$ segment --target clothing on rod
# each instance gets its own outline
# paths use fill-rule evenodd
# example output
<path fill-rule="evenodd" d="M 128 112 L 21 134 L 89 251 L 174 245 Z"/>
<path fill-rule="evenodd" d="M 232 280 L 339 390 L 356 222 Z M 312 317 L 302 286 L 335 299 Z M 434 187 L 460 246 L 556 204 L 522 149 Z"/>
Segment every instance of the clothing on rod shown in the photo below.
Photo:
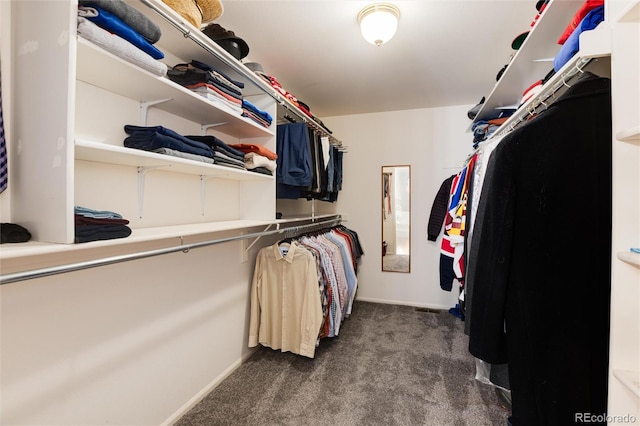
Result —
<path fill-rule="evenodd" d="M 342 225 L 332 228 L 305 234 L 293 239 L 286 239 L 261 249 L 257 255 L 251 289 L 251 313 L 249 337 L 249 348 L 259 344 L 277 350 L 286 351 L 312 358 L 321 338 L 338 336 L 343 320 L 350 315 L 357 288 L 356 264 L 363 252 L 356 233 Z"/>
<path fill-rule="evenodd" d="M 299 198 L 316 199 L 332 202 L 337 201 L 339 191 L 342 189 L 342 153 L 336 147 L 329 144 L 328 138 L 321 136 L 311 128 L 304 123 L 278 124 L 276 141 L 277 163 L 276 179 L 277 187 L 276 196 L 280 199 L 295 199 Z"/>
<path fill-rule="evenodd" d="M 469 322 L 469 350 L 475 357 L 492 364 L 508 364 L 513 425 L 567 425 L 576 423 L 576 413 L 607 413 L 607 404 L 611 270 L 611 178 L 611 81 L 584 71 L 582 76 L 544 111 L 503 137 L 491 154 L 485 172 L 468 255 L 467 281 L 474 283 L 467 318 Z"/>

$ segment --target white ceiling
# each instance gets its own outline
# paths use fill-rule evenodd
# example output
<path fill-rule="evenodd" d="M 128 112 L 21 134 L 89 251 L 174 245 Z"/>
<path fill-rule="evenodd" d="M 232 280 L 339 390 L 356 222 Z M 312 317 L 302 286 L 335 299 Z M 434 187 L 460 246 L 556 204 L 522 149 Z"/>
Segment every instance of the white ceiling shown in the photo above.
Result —
<path fill-rule="evenodd" d="M 216 22 L 245 40 L 251 49 L 244 62 L 260 62 L 266 73 L 275 77 L 285 89 L 309 106 L 313 114 L 319 117 L 456 105 L 472 105 L 491 92 L 498 72 L 508 61 L 513 52 L 511 42 L 515 36 L 528 29 L 537 12 L 535 8 L 536 0 L 391 0 L 401 11 L 398 31 L 391 41 L 379 47 L 367 43 L 360 35 L 357 20 L 358 11 L 374 1 L 340 0 L 223 0 L 224 13 Z"/>

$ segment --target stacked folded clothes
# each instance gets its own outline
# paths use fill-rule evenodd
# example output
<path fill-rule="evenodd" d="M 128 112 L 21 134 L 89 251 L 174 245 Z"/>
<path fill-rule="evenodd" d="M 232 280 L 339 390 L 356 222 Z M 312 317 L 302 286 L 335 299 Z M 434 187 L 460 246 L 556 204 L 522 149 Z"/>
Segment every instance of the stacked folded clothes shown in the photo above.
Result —
<path fill-rule="evenodd" d="M 478 120 L 472 124 L 472 131 L 474 135 L 473 144 L 474 149 L 478 147 L 481 142 L 486 140 L 491 137 L 496 130 L 509 118 L 507 117 L 502 117 L 489 120 Z"/>
<path fill-rule="evenodd" d="M 480 143 L 490 138 L 493 134 L 516 110 L 515 108 L 510 108 L 504 107 L 502 108 L 496 108 L 489 113 L 486 117 L 481 120 L 474 121 L 471 127 L 474 136 L 473 139 L 473 147 L 477 148 Z"/>
<path fill-rule="evenodd" d="M 603 4 L 590 10 L 579 22 L 576 28 L 572 30 L 554 59 L 554 69 L 557 73 L 580 49 L 580 36 L 583 32 L 595 29 L 600 23 L 604 21 L 605 13 Z M 586 2 L 585 5 L 586 6 L 592 2 Z"/>
<path fill-rule="evenodd" d="M 246 169 L 255 172 L 269 175 L 273 175 L 276 169 L 276 164 L 277 154 L 273 152 L 261 145 L 249 144 L 230 144 L 231 147 L 245 153 L 244 160 Z"/>
<path fill-rule="evenodd" d="M 220 71 L 205 63 L 193 59 L 189 64 L 183 63 L 175 65 L 172 69 L 168 70 L 167 75 L 171 80 L 187 88 L 213 102 L 221 106 L 229 108 L 233 111 L 256 122 L 265 127 L 269 127 L 272 122 L 272 118 L 270 114 L 260 109 L 247 100 L 243 99 L 242 90 L 244 87 L 244 83 L 232 79 Z"/>
<path fill-rule="evenodd" d="M 267 128 L 272 124 L 272 118 L 270 114 L 258 108 L 250 102 L 243 98 L 242 105 L 242 116 L 246 117 Z"/>
<path fill-rule="evenodd" d="M 242 93 L 241 89 L 245 87 L 242 82 L 235 81 L 209 65 L 195 60 L 188 64 L 177 64 L 172 69 L 168 70 L 167 75 L 171 80 L 189 89 L 211 101 L 218 104 L 229 108 L 238 114 L 242 114 L 243 110 L 242 103 Z"/>
<path fill-rule="evenodd" d="M 77 31 L 80 36 L 119 57 L 161 77 L 167 74 L 167 66 L 158 60 L 164 58 L 164 54 L 153 45 L 159 40 L 161 33 L 159 27 L 143 14 L 122 0 L 79 0 L 78 15 L 78 27 Z"/>
<path fill-rule="evenodd" d="M 249 153 L 245 154 L 245 167 L 249 170 L 260 173 L 271 175 L 276 171 L 276 160 L 271 160 L 254 152 Z"/>
<path fill-rule="evenodd" d="M 124 146 L 126 147 L 176 156 L 209 163 L 213 163 L 214 154 L 211 148 L 205 144 L 183 136 L 172 130 L 161 126 L 150 126 L 150 127 L 130 125 L 125 125 L 124 130 L 129 136 L 124 141 Z"/>
<path fill-rule="evenodd" d="M 129 221 L 116 212 L 108 211 L 100 211 L 80 206 L 75 206 L 74 210 L 75 226 L 75 243 L 81 243 L 93 241 L 115 239 L 128 237 L 132 232 L 128 225 Z"/>
<path fill-rule="evenodd" d="M 244 152 L 243 152 L 232 147 L 213 135 L 198 136 L 194 135 L 185 136 L 193 141 L 197 141 L 202 143 L 209 147 L 212 151 L 215 164 L 245 170 Z"/>

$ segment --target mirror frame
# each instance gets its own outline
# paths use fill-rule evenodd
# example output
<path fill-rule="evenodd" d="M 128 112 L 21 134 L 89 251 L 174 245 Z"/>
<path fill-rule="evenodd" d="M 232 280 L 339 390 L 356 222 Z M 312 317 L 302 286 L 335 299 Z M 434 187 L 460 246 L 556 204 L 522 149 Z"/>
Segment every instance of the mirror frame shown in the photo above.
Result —
<path fill-rule="evenodd" d="M 411 206 L 412 190 L 411 165 L 407 164 L 400 164 L 398 165 L 385 165 L 381 166 L 381 214 L 380 218 L 381 222 L 381 234 L 380 243 L 381 257 L 380 255 L 381 263 L 381 271 L 386 272 L 411 273 Z M 385 174 L 389 168 L 408 168 L 408 207 L 409 211 L 408 230 L 408 261 L 406 270 L 401 270 L 385 269 L 384 263 L 385 251 L 384 242 L 385 214 Z"/>

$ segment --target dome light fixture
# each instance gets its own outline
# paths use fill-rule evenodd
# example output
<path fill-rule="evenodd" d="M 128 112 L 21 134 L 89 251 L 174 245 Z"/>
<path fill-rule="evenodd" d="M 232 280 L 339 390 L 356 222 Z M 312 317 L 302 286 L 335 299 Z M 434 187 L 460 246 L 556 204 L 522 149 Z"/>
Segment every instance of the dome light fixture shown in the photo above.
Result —
<path fill-rule="evenodd" d="M 362 35 L 366 41 L 379 46 L 389 41 L 394 35 L 397 29 L 400 12 L 398 8 L 394 5 L 389 3 L 375 3 L 367 6 L 360 11 L 358 15 L 358 20 Z"/>

